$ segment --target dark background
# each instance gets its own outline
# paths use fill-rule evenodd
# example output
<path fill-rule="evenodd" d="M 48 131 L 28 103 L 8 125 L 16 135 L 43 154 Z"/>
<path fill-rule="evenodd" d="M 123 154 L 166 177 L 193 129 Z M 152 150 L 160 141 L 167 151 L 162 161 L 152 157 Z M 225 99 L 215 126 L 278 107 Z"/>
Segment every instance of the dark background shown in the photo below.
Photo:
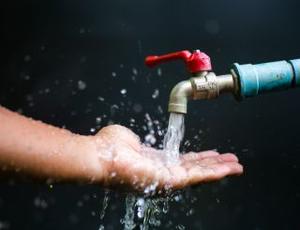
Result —
<path fill-rule="evenodd" d="M 299 1 L 230 0 L 150 1 L 133 0 L 39 1 L 11 1 L 1 4 L 0 83 L 0 104 L 31 117 L 87 135 L 92 127 L 98 129 L 108 123 L 119 123 L 129 126 L 131 117 L 136 120 L 136 125 L 131 128 L 143 138 L 146 133 L 142 128 L 147 113 L 165 128 L 168 115 L 166 109 L 169 91 L 177 82 L 188 77 L 182 63 L 172 63 L 161 66 L 161 77 L 156 70 L 148 70 L 142 62 L 147 54 L 160 54 L 185 49 L 200 49 L 210 55 L 215 73 L 228 73 L 232 62 L 255 63 L 285 59 L 300 58 Z M 231 96 L 223 96 L 216 100 L 189 103 L 189 113 L 186 119 L 186 139 L 192 143 L 185 150 L 197 150 L 214 149 L 235 152 L 245 166 L 245 174 L 238 178 L 229 178 L 217 183 L 199 186 L 184 193 L 186 197 L 182 203 L 172 203 L 170 212 L 162 217 L 162 229 L 179 229 L 178 224 L 183 224 L 188 229 L 249 229 L 253 230 L 276 229 L 299 229 L 300 184 L 299 179 L 300 155 L 300 144 L 298 132 L 300 128 L 300 89 L 261 96 L 238 103 Z M 53 185 L 22 183 L 8 179 L 0 183 L 0 229 L 98 229 L 101 222 L 109 229 L 121 229 L 120 219 L 125 213 L 124 195 L 112 192 L 112 200 L 103 222 L 99 217 L 104 190 L 97 186 Z M 152 99 L 154 89 L 159 89 L 159 97 Z M 84 90 L 78 89 L 78 81 L 84 81 Z M 95 119 L 102 116 L 102 123 L 97 125 Z M 124 96 L 119 91 L 124 88 L 128 91 Z M 194 215 L 189 215 L 191 208 Z M 104 102 L 98 99 L 103 96 Z"/>

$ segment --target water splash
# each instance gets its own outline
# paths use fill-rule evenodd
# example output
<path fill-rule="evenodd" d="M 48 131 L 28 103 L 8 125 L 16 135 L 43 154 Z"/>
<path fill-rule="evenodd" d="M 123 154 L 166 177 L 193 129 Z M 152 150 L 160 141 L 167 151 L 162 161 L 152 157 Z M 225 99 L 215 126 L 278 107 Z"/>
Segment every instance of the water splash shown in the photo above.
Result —
<path fill-rule="evenodd" d="M 100 218 L 101 222 L 103 222 L 103 220 L 105 216 L 107 208 L 109 204 L 110 199 L 109 190 L 105 190 L 102 206 L 102 208 L 100 214 Z M 98 230 L 104 230 L 105 228 L 103 224 L 103 223 L 101 223 Z"/>
<path fill-rule="evenodd" d="M 146 197 L 136 197 L 130 194 L 126 198 L 126 213 L 124 219 L 120 222 L 124 224 L 124 229 L 127 230 L 133 229 L 137 225 L 135 222 L 135 212 L 138 219 L 142 219 L 142 222 L 139 226 L 141 230 L 148 230 L 150 226 L 157 227 L 161 225 L 160 216 L 163 214 L 167 214 L 169 210 L 169 203 L 171 199 L 171 196 L 164 197 L 158 198 Z M 173 164 L 178 163 L 179 155 L 180 144 L 183 138 L 184 134 L 184 114 L 171 113 L 169 120 L 168 129 L 165 135 L 163 143 L 163 150 L 166 155 L 166 164 Z M 153 122 L 149 114 L 146 114 L 145 116 L 147 123 L 147 128 L 149 132 L 145 138 L 146 145 L 150 142 L 148 137 L 153 135 Z M 153 184 L 145 188 L 145 195 L 151 195 L 156 190 L 157 184 Z M 180 225 L 177 229 L 184 229 L 184 226 Z"/>
<path fill-rule="evenodd" d="M 155 99 L 159 97 L 159 90 L 157 89 L 155 89 L 152 95 L 152 98 Z"/>
<path fill-rule="evenodd" d="M 170 209 L 170 202 L 180 202 L 180 196 L 171 197 L 175 194 L 171 194 L 166 197 L 152 197 L 158 185 L 157 182 L 146 187 L 143 195 L 139 196 L 128 194 L 125 199 L 125 213 L 123 217 L 120 221 L 125 230 L 130 230 L 135 229 L 146 230 L 162 226 L 162 217 L 168 213 Z M 144 123 L 141 127 L 137 121 L 133 118 L 129 119 L 130 127 L 138 128 L 144 132 L 144 145 L 150 147 L 155 147 L 159 146 L 161 153 L 166 155 L 163 158 L 167 164 L 178 164 L 180 144 L 184 135 L 184 114 L 170 114 L 167 132 L 165 133 L 162 124 L 160 120 L 162 118 L 163 110 L 159 104 L 157 111 L 160 119 L 156 119 L 152 116 L 156 115 L 145 112 Z M 147 107 L 143 108 L 142 105 L 135 101 L 134 101 L 128 105 L 133 111 L 134 113 L 139 114 L 146 110 Z M 109 199 L 109 194 L 105 194 L 103 202 L 103 207 L 100 215 L 101 221 L 103 220 Z M 124 105 L 120 104 L 110 107 L 111 117 L 123 109 Z M 158 88 L 153 91 L 151 96 L 154 101 L 159 97 L 159 90 Z M 96 118 L 96 125 L 103 125 L 106 121 L 103 116 L 99 118 Z M 130 98 L 126 88 L 121 88 L 120 93 L 123 97 Z M 139 72 L 136 68 L 132 68 L 132 80 L 134 81 Z M 105 154 L 101 153 L 102 157 L 112 157 L 111 155 L 112 149 L 108 149 Z M 105 101 L 104 97 L 99 96 L 98 99 L 101 103 Z M 159 143 L 164 133 L 165 134 L 164 138 L 163 143 Z M 105 226 L 101 223 L 99 230 L 103 230 Z M 161 69 L 159 69 L 157 75 L 161 76 L 162 74 Z M 110 176 L 113 177 L 117 175 L 114 171 Z M 116 77 L 116 75 L 113 71 L 112 77 Z M 176 229 L 185 229 L 180 226 Z"/>
<path fill-rule="evenodd" d="M 106 192 L 105 190 L 105 192 L 103 200 L 102 209 L 100 213 L 100 218 L 102 221 L 105 215 L 105 212 L 108 206 L 110 198 L 108 189 Z"/>
<path fill-rule="evenodd" d="M 121 220 L 121 223 L 124 224 L 124 230 L 130 230 L 134 229 L 136 225 L 134 219 L 135 215 L 135 211 L 134 206 L 135 208 L 136 197 L 132 194 L 128 194 L 130 195 L 127 195 L 125 203 L 126 205 L 126 211 L 124 219 Z"/>
<path fill-rule="evenodd" d="M 84 81 L 80 80 L 77 82 L 78 89 L 81 90 L 85 90 L 87 86 L 87 85 Z"/>
<path fill-rule="evenodd" d="M 120 90 L 120 92 L 122 95 L 126 95 L 127 91 L 128 90 L 124 88 Z"/>

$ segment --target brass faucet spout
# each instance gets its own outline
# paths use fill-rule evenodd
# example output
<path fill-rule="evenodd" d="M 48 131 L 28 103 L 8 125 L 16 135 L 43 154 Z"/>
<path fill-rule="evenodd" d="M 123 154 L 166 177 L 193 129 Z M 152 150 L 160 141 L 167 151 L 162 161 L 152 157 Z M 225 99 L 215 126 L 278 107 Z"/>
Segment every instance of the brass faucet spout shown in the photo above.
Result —
<path fill-rule="evenodd" d="M 186 114 L 187 112 L 187 104 L 188 100 L 192 97 L 193 93 L 191 81 L 189 80 L 185 80 L 187 81 L 182 81 L 177 84 L 172 90 L 170 94 L 169 102 L 168 107 L 168 111 L 170 112 L 177 113 L 181 113 Z"/>

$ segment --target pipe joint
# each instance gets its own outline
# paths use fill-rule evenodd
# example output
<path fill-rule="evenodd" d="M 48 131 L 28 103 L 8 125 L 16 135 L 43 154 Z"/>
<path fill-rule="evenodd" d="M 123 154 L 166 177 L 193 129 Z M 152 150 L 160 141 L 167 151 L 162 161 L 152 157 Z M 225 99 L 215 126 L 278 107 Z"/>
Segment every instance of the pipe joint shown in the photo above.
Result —
<path fill-rule="evenodd" d="M 219 87 L 217 79 L 215 74 L 211 72 L 203 76 L 191 78 L 190 80 L 192 85 L 193 97 L 194 100 L 203 99 L 209 99 L 218 97 L 219 93 Z"/>
<path fill-rule="evenodd" d="M 171 92 L 169 102 L 168 111 L 171 112 L 187 114 L 187 104 L 189 99 L 199 100 L 202 99 L 212 99 L 218 97 L 220 93 L 229 92 L 233 92 L 235 89 L 235 83 L 234 78 L 231 74 L 219 76 L 217 76 L 212 72 L 202 72 L 197 75 L 189 80 L 183 81 L 179 83 L 175 86 Z"/>

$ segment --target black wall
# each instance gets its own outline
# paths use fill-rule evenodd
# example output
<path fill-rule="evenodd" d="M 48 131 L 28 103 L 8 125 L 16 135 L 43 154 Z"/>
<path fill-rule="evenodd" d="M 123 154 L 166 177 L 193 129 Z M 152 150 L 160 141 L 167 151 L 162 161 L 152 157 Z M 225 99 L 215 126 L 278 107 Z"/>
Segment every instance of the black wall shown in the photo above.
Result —
<path fill-rule="evenodd" d="M 167 117 L 166 106 L 170 89 L 179 81 L 188 77 L 183 64 L 178 62 L 161 66 L 162 76 L 157 75 L 157 69 L 149 70 L 143 65 L 144 57 L 149 54 L 160 54 L 185 49 L 200 49 L 210 55 L 215 73 L 228 73 L 231 63 L 256 63 L 283 59 L 300 58 L 299 1 L 251 0 L 161 1 L 155 0 L 147 1 L 133 0 L 95 1 L 91 0 L 81 1 L 32 1 L 11 1 L 1 4 L 0 83 L 0 104 L 14 110 L 22 111 L 25 115 L 87 135 L 91 128 L 96 126 L 95 118 L 107 114 L 100 126 L 112 121 L 128 126 L 130 118 L 135 118 L 137 125 L 132 129 L 142 137 L 146 134 L 142 128 L 145 113 L 160 121 L 165 129 Z M 162 218 L 162 229 L 175 229 L 176 224 L 183 224 L 188 229 L 249 229 L 253 230 L 272 229 L 299 229 L 298 217 L 300 201 L 299 173 L 300 161 L 300 141 L 298 133 L 300 129 L 300 89 L 261 96 L 238 103 L 230 96 L 224 96 L 212 101 L 193 102 L 189 104 L 189 113 L 186 119 L 186 139 L 192 143 L 186 150 L 218 149 L 223 152 L 235 152 L 245 166 L 245 174 L 238 178 L 231 178 L 219 182 L 190 189 L 184 202 L 171 204 L 171 212 Z M 10 178 L 0 184 L 0 229 L 98 229 L 101 222 L 99 215 L 104 191 L 97 186 L 57 185 L 50 186 L 16 182 Z M 121 229 L 119 221 L 124 214 L 124 195 L 114 193 L 104 223 L 108 229 Z M 78 89 L 78 80 L 87 84 L 84 90 Z M 160 91 L 159 98 L 153 99 L 152 94 L 156 88 Z M 125 97 L 119 93 L 122 88 L 128 89 Z M 186 214 L 192 207 L 193 215 Z M 99 96 L 105 98 L 104 102 L 98 100 Z M 164 110 L 161 114 L 158 105 Z"/>

